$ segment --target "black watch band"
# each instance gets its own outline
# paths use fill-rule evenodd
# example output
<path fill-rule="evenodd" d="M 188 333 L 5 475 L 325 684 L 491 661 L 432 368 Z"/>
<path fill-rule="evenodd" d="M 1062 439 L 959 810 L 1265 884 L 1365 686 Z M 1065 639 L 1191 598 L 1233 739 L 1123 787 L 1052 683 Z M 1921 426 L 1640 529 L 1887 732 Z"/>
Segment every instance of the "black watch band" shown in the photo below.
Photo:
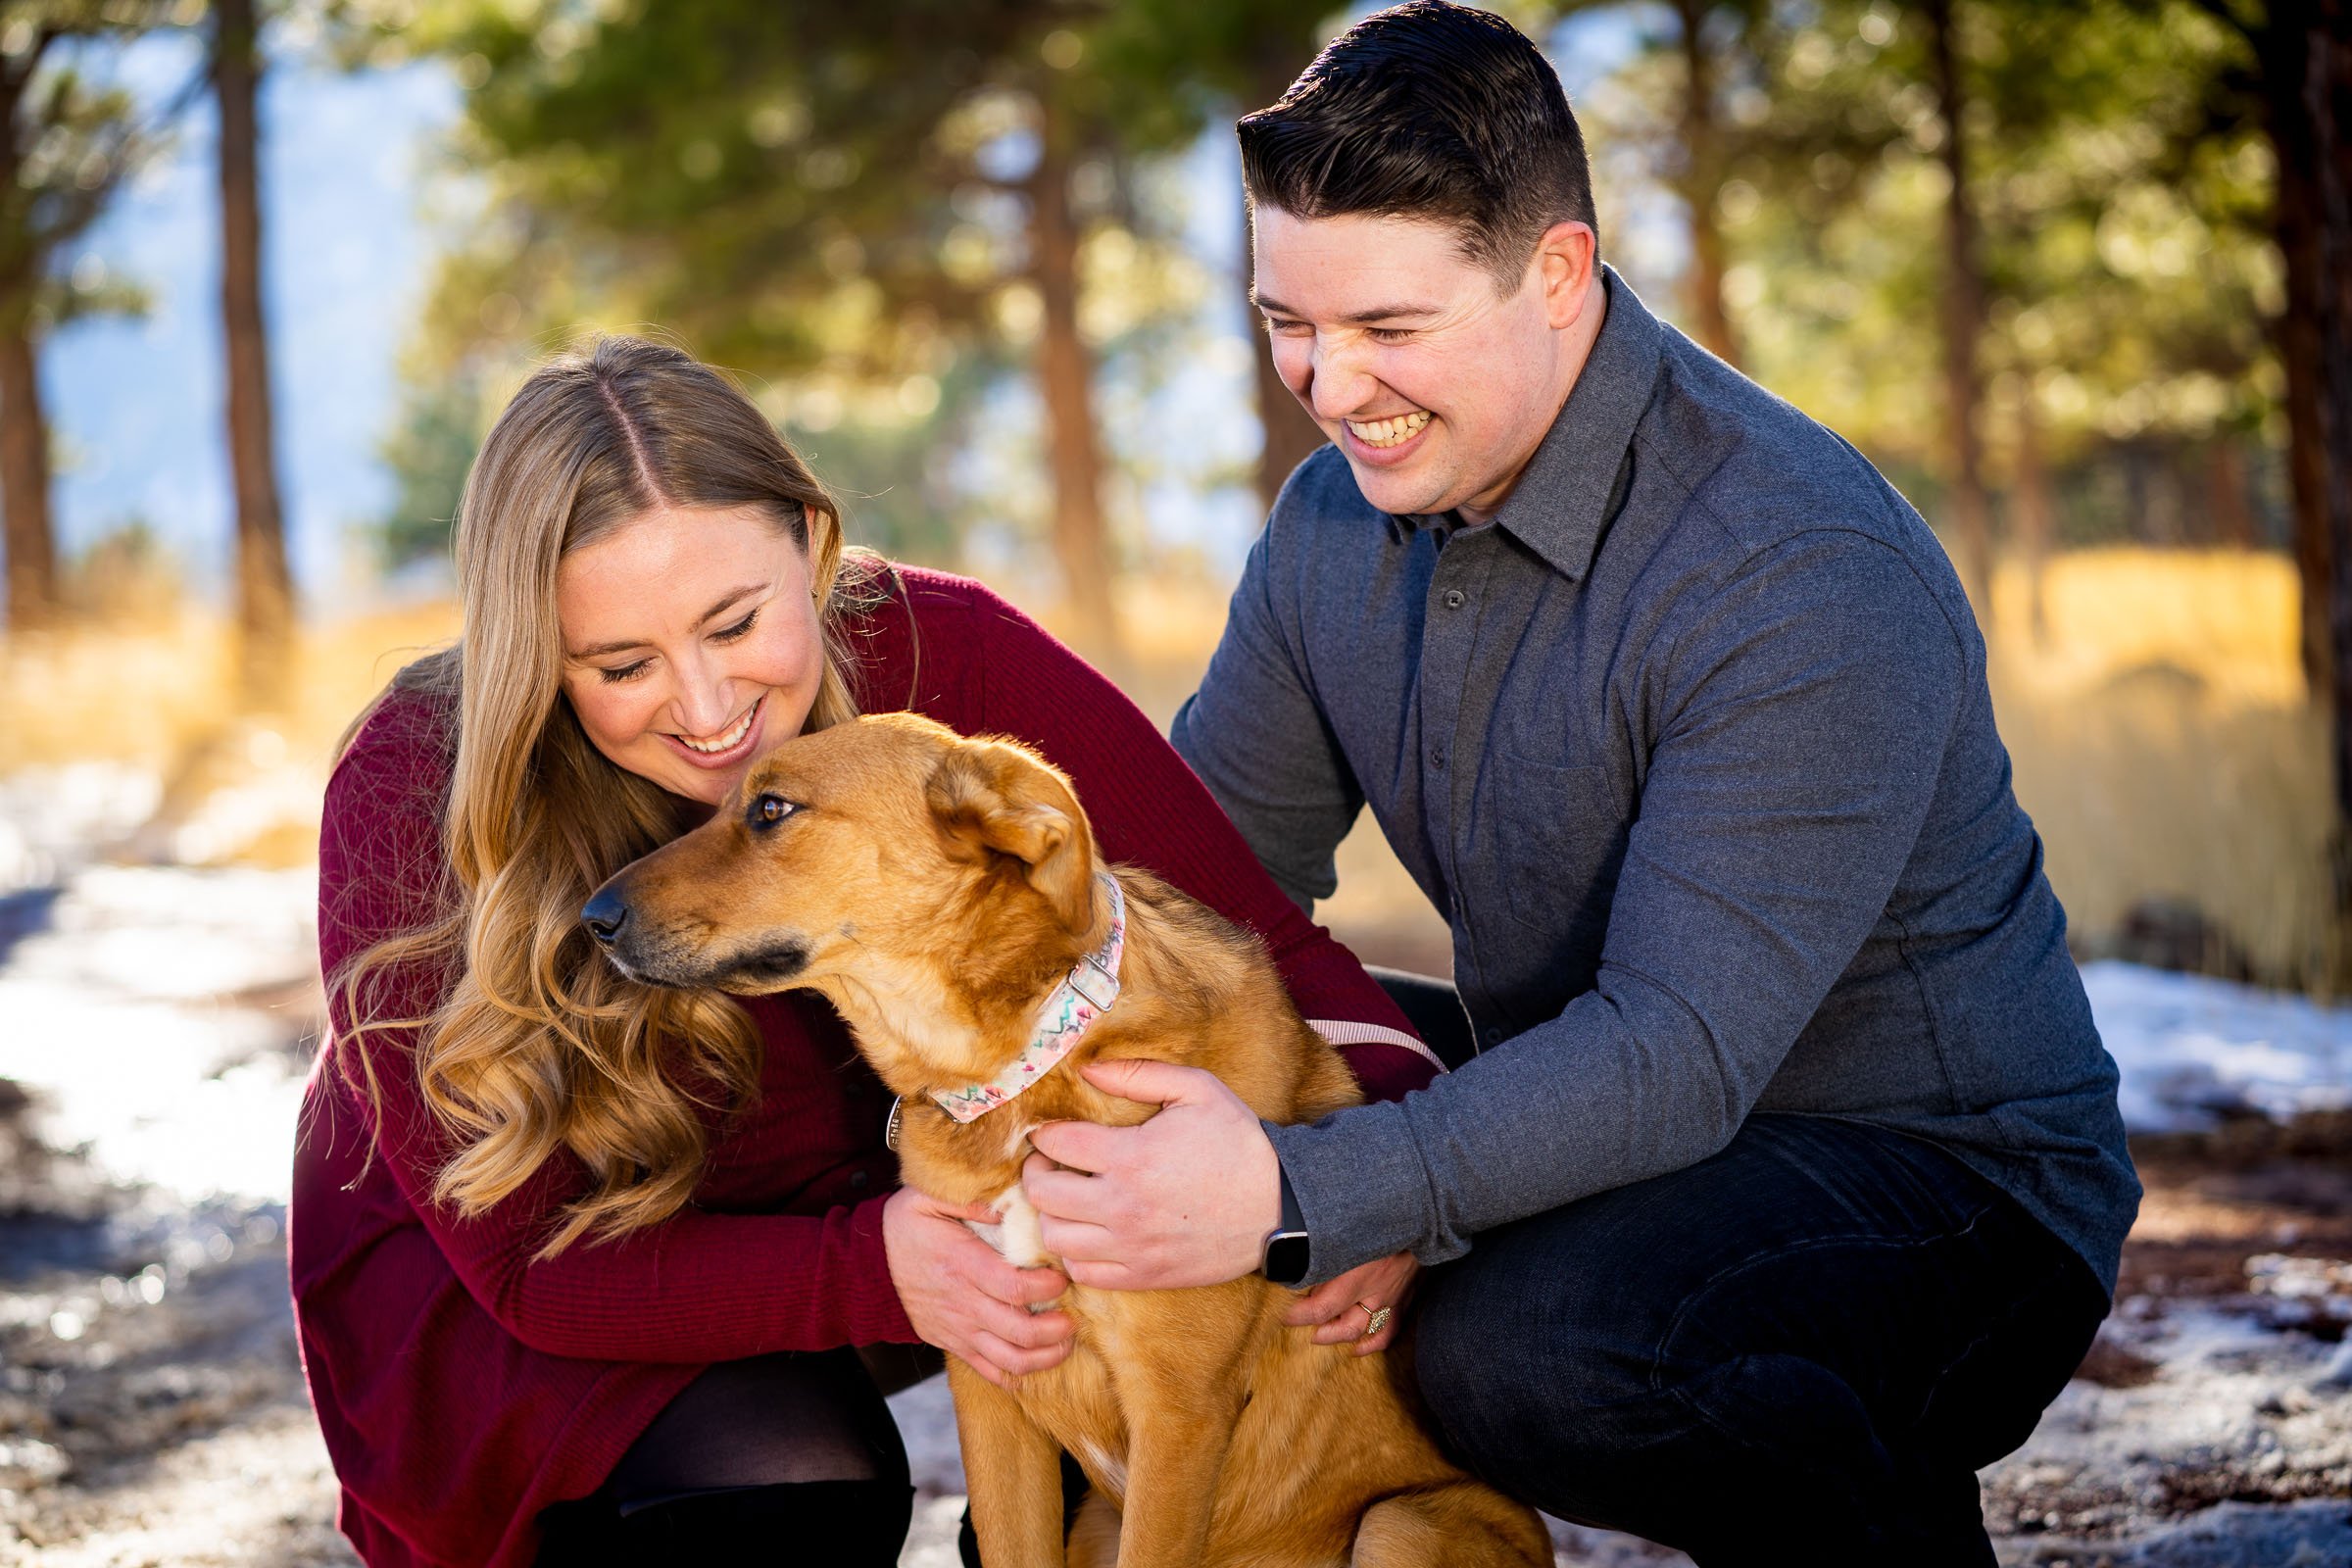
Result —
<path fill-rule="evenodd" d="M 1295 1288 L 1304 1280 L 1309 1268 L 1310 1241 L 1288 1172 L 1279 1169 L 1280 1182 L 1281 1219 L 1278 1228 L 1268 1234 L 1263 1249 L 1260 1273 L 1270 1283 Z"/>

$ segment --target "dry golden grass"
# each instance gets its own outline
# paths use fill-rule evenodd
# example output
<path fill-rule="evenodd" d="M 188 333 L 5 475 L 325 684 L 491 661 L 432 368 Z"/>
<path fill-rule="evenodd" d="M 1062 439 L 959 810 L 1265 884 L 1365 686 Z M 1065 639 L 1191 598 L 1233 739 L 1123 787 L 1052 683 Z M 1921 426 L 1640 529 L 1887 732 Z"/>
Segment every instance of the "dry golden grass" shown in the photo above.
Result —
<path fill-rule="evenodd" d="M 2078 933 L 2107 933 L 2138 903 L 2156 898 L 2193 906 L 2244 952 L 2257 975 L 2316 990 L 2341 971 L 2330 922 L 2327 850 L 2332 811 L 2326 724 L 2308 701 L 2296 655 L 2297 588 L 2292 563 L 2277 554 L 2113 549 L 2064 555 L 2050 562 L 2043 588 L 2048 635 L 2038 643 L 2029 633 L 2025 575 L 2013 564 L 1996 580 L 1990 640 L 1996 711 L 2014 761 L 2016 790 L 2044 838 L 2049 874 Z"/>
<path fill-rule="evenodd" d="M 455 607 L 437 603 L 370 613 L 301 631 L 285 711 L 264 715 L 243 711 L 234 700 L 232 628 L 216 612 L 189 609 L 167 610 L 134 625 L 97 625 L 36 638 L 0 638 L 0 770 L 40 763 L 105 759 L 169 770 L 224 730 L 262 723 L 280 736 L 289 755 L 322 760 L 346 723 L 404 661 L 449 640 L 456 632 Z"/>
<path fill-rule="evenodd" d="M 2013 692 L 2029 693 L 2035 701 L 2064 702 L 2109 687 L 2120 678 L 2152 674 L 2184 678 L 2205 696 L 2232 706 L 2272 709 L 2301 707 L 2307 698 L 2297 659 L 2299 589 L 2292 562 L 2281 554 L 2229 550 L 2196 551 L 2118 547 L 2066 553 L 2049 561 L 2042 577 L 2045 634 L 2037 641 L 2030 635 L 2029 584 L 2022 563 L 2008 561 L 1996 574 L 1991 639 Z"/>
<path fill-rule="evenodd" d="M 2325 866 L 2331 801 L 2323 724 L 2305 701 L 2294 653 L 2296 589 L 2291 564 L 2276 555 L 2111 549 L 2055 557 L 2043 580 L 2047 636 L 2029 636 L 2025 578 L 2013 563 L 1997 577 L 1989 635 L 1996 708 L 2015 764 L 2016 788 L 2046 843 L 2048 868 L 2078 933 L 2096 939 L 2150 898 L 2191 904 L 2227 933 L 2264 976 L 2315 988 L 2335 970 Z M 230 639 L 217 615 L 160 610 L 137 624 L 0 643 L 0 771 L 95 757 L 148 766 L 167 779 L 166 815 L 192 810 L 207 791 L 274 775 L 280 798 L 316 800 L 336 735 L 400 662 L 455 634 L 454 609 L 440 603 L 375 612 L 306 630 L 285 712 L 239 712 L 229 695 Z M 1119 585 L 1129 651 L 1118 675 L 1162 724 L 1199 677 L 1223 622 L 1226 585 L 1162 574 Z M 1366 819 L 1341 850 L 1342 890 L 1318 911 L 1374 959 L 1444 970 L 1448 953 L 1444 927 Z M 291 862 L 307 853 L 315 820 L 293 809 L 240 843 L 203 841 L 205 856 Z"/>
<path fill-rule="evenodd" d="M 318 806 L 335 743 L 348 723 L 400 663 L 455 635 L 455 608 L 439 604 L 382 611 L 302 630 L 278 710 L 248 711 L 235 699 L 232 628 L 218 613 L 158 603 L 136 620 L 85 625 L 50 635 L 0 639 L 0 772 L 96 760 L 152 770 L 164 784 L 154 822 L 122 825 L 126 842 L 196 862 L 301 864 L 315 853 Z"/>

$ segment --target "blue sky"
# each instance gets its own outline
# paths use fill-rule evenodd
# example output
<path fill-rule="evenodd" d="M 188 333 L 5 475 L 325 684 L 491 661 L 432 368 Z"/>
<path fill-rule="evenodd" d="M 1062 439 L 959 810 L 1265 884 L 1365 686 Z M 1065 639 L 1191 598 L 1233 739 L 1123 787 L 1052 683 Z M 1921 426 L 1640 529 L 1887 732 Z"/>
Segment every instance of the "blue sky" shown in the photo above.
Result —
<path fill-rule="evenodd" d="M 306 587 L 331 593 L 342 581 L 348 525 L 379 514 L 391 491 L 375 450 L 393 411 L 396 358 L 428 276 L 432 243 L 418 195 L 439 135 L 458 117 L 458 89 L 436 65 L 351 74 L 301 61 L 278 61 L 265 77 L 261 104 L 266 310 L 271 326 L 278 466 L 296 567 Z M 63 463 L 55 496 L 62 545 L 71 553 L 124 522 L 145 520 L 205 584 L 223 579 L 231 530 L 220 357 L 220 262 L 215 119 L 209 100 L 182 124 L 172 154 L 143 172 L 65 265 L 98 264 L 148 288 L 154 304 L 144 318 L 80 321 L 56 333 L 43 351 L 43 386 Z M 149 102 L 174 91 L 199 65 L 192 39 L 150 39 L 122 55 L 119 70 Z"/>

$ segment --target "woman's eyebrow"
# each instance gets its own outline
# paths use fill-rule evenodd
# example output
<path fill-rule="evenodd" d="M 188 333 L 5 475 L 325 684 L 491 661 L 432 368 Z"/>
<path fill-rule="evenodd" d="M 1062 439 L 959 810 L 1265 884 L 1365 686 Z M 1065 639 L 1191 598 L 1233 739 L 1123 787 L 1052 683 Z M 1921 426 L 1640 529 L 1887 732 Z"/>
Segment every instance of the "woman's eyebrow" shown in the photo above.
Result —
<path fill-rule="evenodd" d="M 734 589 L 715 603 L 695 622 L 693 628 L 698 630 L 747 597 L 765 591 L 770 584 L 760 582 Z"/>
<path fill-rule="evenodd" d="M 698 630 L 749 596 L 762 592 L 770 585 L 763 583 L 756 583 L 734 589 L 717 601 L 693 623 L 693 629 Z M 568 653 L 566 657 L 574 661 L 586 661 L 652 645 L 643 639 L 623 639 L 602 643 Z"/>

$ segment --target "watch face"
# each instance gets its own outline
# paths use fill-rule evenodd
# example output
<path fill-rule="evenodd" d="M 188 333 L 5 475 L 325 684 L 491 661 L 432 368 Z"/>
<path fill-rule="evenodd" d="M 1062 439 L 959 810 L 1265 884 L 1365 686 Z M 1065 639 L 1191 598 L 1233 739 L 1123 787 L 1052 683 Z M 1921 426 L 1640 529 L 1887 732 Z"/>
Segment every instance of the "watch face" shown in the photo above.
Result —
<path fill-rule="evenodd" d="M 1308 1234 L 1302 1232 L 1277 1232 L 1268 1239 L 1262 1270 L 1263 1275 L 1269 1282 L 1293 1287 L 1302 1281 L 1307 1271 L 1310 1246 Z"/>

